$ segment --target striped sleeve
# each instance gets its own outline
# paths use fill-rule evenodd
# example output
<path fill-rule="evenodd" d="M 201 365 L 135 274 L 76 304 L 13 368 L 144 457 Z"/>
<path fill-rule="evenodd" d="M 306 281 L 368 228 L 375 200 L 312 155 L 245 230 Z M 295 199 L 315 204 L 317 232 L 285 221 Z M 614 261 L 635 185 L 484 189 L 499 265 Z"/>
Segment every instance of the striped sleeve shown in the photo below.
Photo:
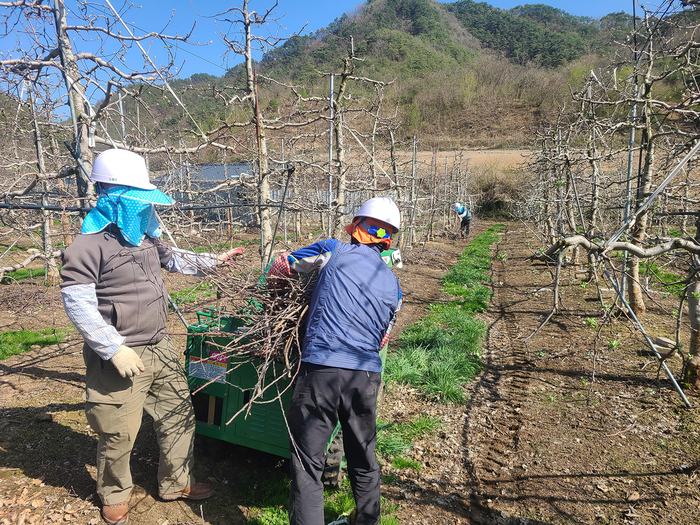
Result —
<path fill-rule="evenodd" d="M 65 310 L 67 315 L 86 342 L 103 360 L 108 360 L 113 356 L 121 345 L 125 342 L 126 338 L 120 335 L 114 327 L 105 322 L 98 310 L 98 303 L 94 284 L 87 285 L 73 285 L 66 287 L 61 290 Z"/>

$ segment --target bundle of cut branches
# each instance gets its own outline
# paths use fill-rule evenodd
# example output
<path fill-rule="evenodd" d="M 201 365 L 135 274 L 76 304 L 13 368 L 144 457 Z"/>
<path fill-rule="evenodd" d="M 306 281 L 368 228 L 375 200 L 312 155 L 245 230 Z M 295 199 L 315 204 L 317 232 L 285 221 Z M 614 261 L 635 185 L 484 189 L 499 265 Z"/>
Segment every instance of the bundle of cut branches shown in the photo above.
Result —
<path fill-rule="evenodd" d="M 300 349 L 305 327 L 306 314 L 315 280 L 306 276 L 287 279 L 277 278 L 272 280 L 234 261 L 223 270 L 211 275 L 210 279 L 218 290 L 219 308 L 212 311 L 212 318 L 206 325 L 206 331 L 198 332 L 195 336 L 206 342 L 210 351 L 217 354 L 217 358 L 229 364 L 226 376 L 239 367 L 253 365 L 257 372 L 257 384 L 252 388 L 249 403 L 230 419 L 229 423 L 240 413 L 249 411 L 254 403 L 278 402 L 281 396 L 291 385 L 298 372 L 300 361 Z M 195 393 L 221 378 L 216 377 L 200 387 Z M 225 383 L 243 389 L 238 385 L 233 385 L 223 377 Z"/>

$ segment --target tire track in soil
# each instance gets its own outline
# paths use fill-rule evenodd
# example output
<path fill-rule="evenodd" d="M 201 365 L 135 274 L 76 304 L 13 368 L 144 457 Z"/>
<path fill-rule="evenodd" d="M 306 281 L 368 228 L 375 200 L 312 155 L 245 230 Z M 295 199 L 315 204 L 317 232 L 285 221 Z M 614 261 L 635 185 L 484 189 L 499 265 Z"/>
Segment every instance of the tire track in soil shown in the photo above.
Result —
<path fill-rule="evenodd" d="M 485 368 L 472 393 L 472 400 L 465 430 L 465 443 L 467 451 L 467 471 L 471 475 L 472 490 L 467 501 L 461 503 L 470 510 L 470 517 L 475 524 L 501 524 L 512 523 L 500 513 L 490 510 L 491 502 L 502 496 L 517 496 L 517 489 L 510 473 L 514 467 L 513 461 L 519 446 L 519 436 L 522 425 L 521 408 L 529 395 L 532 368 L 529 360 L 527 347 L 521 340 L 515 315 L 510 311 L 509 306 L 513 297 L 508 277 L 521 270 L 498 257 L 499 252 L 508 254 L 509 234 L 507 231 L 501 238 L 492 257 L 492 284 L 494 295 L 491 308 L 488 313 L 491 319 L 488 329 L 486 351 L 483 357 Z"/>

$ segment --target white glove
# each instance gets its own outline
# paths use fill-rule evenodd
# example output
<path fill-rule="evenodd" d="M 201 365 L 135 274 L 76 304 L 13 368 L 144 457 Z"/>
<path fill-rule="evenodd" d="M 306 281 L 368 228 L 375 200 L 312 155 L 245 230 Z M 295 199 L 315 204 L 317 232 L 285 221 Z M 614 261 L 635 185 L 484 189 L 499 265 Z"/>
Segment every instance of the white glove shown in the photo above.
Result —
<path fill-rule="evenodd" d="M 145 372 L 145 368 L 141 359 L 131 348 L 125 345 L 121 345 L 115 354 L 111 358 L 110 360 L 122 377 L 131 377 L 140 375 L 143 372 Z"/>

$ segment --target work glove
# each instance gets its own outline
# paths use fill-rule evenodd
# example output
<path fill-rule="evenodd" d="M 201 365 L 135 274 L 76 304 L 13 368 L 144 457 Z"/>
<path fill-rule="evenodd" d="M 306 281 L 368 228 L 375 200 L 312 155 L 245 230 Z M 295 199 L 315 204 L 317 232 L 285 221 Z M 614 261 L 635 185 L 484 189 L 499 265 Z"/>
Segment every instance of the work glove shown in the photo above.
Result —
<path fill-rule="evenodd" d="M 244 246 L 239 246 L 228 251 L 222 254 L 217 257 L 217 265 L 222 265 L 226 263 L 231 257 L 242 254 L 244 250 Z"/>
<path fill-rule="evenodd" d="M 129 347 L 121 344 L 116 353 L 109 359 L 122 377 L 131 377 L 140 375 L 143 372 L 145 372 L 145 367 L 140 357 Z"/>

